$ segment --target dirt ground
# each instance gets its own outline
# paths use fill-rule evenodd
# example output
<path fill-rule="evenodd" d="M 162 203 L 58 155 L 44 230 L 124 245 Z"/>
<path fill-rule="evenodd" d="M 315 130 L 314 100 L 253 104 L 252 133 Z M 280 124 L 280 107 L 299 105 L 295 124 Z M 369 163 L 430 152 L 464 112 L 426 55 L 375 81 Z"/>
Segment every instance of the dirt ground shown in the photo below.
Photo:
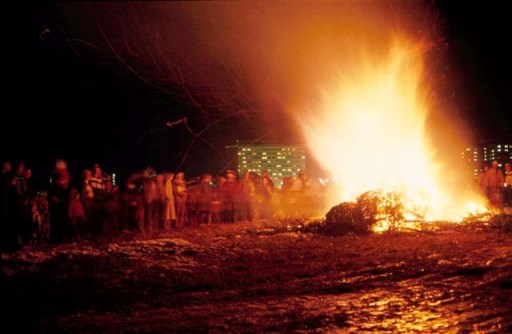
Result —
<path fill-rule="evenodd" d="M 332 237 L 298 232 L 294 227 L 268 221 L 253 223 L 227 224 L 180 229 L 146 240 L 126 233 L 114 243 L 88 243 L 53 246 L 43 245 L 27 248 L 5 257 L 2 293 L 8 333 L 44 333 L 67 332 L 92 333 L 241 333 L 293 332 L 298 333 L 350 332 L 409 333 L 493 333 L 512 332 L 512 235 L 469 228 L 446 226 L 437 230 L 386 235 Z"/>

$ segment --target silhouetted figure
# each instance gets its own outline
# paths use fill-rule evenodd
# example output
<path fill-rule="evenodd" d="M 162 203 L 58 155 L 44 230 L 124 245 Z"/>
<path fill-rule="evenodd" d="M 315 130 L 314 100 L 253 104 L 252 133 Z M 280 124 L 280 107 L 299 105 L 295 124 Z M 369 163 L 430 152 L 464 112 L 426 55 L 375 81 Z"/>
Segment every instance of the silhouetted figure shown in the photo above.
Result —
<path fill-rule="evenodd" d="M 165 216 L 164 229 L 167 230 L 176 225 L 176 216 L 175 199 L 173 189 L 173 184 L 174 174 L 172 173 L 165 174 L 164 183 L 165 207 Z"/>
<path fill-rule="evenodd" d="M 274 191 L 275 187 L 273 182 L 268 175 L 267 171 L 263 171 L 261 177 L 259 181 L 259 187 L 257 187 L 260 206 L 260 213 L 262 218 L 268 218 L 272 217 L 273 213 L 273 205 Z"/>
<path fill-rule="evenodd" d="M 88 181 L 88 182 L 92 188 L 92 189 L 96 198 L 100 198 L 102 197 L 105 191 L 105 177 L 100 166 L 98 164 L 94 164 L 92 174 Z"/>
<path fill-rule="evenodd" d="M 28 181 L 31 176 L 31 170 L 25 170 L 25 162 L 19 162 L 14 175 L 13 184 L 16 190 L 14 194 L 15 197 L 14 202 L 14 227 L 19 238 L 23 244 L 28 244 L 31 237 L 32 213 L 31 215 L 32 208 L 29 199 L 29 188 Z"/>
<path fill-rule="evenodd" d="M 0 184 L 0 198 L 1 202 L 0 213 L 0 236 L 1 240 L 0 249 L 2 252 L 16 250 L 19 246 L 18 236 L 19 232 L 16 226 L 15 214 L 14 213 L 16 202 L 16 190 L 14 182 L 14 176 L 12 172 L 12 166 L 9 161 L 5 161 L 2 166 L 2 170 Z"/>
<path fill-rule="evenodd" d="M 68 213 L 70 221 L 70 236 L 72 240 L 80 242 L 85 233 L 86 223 L 86 215 L 84 207 L 80 199 L 80 193 L 75 189 L 71 189 L 70 196 L 70 204 L 68 209 Z"/>
<path fill-rule="evenodd" d="M 173 183 L 173 192 L 175 197 L 175 201 L 177 220 L 177 226 L 184 226 L 187 222 L 187 188 L 185 180 L 185 176 L 183 172 L 178 172 L 175 176 Z"/>
<path fill-rule="evenodd" d="M 236 203 L 238 195 L 240 191 L 240 186 L 237 180 L 236 172 L 232 170 L 228 170 L 226 173 L 226 182 L 222 185 L 221 190 L 222 188 L 224 202 L 223 203 L 223 221 L 230 223 L 235 221 L 236 217 Z"/>
<path fill-rule="evenodd" d="M 143 178 L 144 200 L 144 222 L 143 233 L 147 233 L 151 234 L 156 229 L 157 199 L 157 193 L 155 176 L 151 168 L 147 168 L 147 169 L 143 171 Z"/>
<path fill-rule="evenodd" d="M 491 204 L 494 208 L 503 209 L 503 196 L 504 180 L 504 176 L 502 172 L 498 167 L 499 164 L 498 161 L 493 161 L 490 169 L 486 173 L 486 178 L 488 189 L 489 199 Z"/>
<path fill-rule="evenodd" d="M 506 163 L 505 166 L 505 172 L 504 193 L 504 206 L 508 207 L 512 207 L 512 167 L 511 163 Z"/>
<path fill-rule="evenodd" d="M 52 175 L 52 183 L 49 194 L 49 205 L 51 228 L 51 241 L 54 243 L 59 243 L 67 240 L 70 236 L 70 225 L 68 211 L 70 200 L 70 175 L 67 169 L 67 163 L 63 160 L 57 160 L 54 171 Z"/>
<path fill-rule="evenodd" d="M 486 163 L 484 163 L 481 171 L 478 176 L 477 182 L 481 192 L 487 197 L 489 197 L 488 189 L 487 172 L 489 169 L 489 165 Z"/>
<path fill-rule="evenodd" d="M 212 176 L 209 174 L 203 174 L 200 182 L 198 186 L 198 215 L 199 224 L 209 224 L 211 221 L 211 203 L 213 199 L 214 188 L 211 183 L 212 181 Z"/>

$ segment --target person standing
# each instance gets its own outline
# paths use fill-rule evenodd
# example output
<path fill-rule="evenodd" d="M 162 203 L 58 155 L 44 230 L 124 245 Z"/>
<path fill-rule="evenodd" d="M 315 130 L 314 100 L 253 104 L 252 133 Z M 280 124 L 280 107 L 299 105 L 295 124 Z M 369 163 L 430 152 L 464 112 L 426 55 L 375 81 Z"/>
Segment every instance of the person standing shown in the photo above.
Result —
<path fill-rule="evenodd" d="M 93 167 L 92 176 L 88 177 L 88 182 L 90 186 L 91 186 L 94 193 L 94 197 L 97 199 L 102 197 L 105 191 L 105 177 L 101 168 L 99 164 L 94 164 Z"/>
<path fill-rule="evenodd" d="M 168 230 L 176 224 L 176 217 L 175 200 L 173 190 L 173 185 L 174 173 L 165 173 L 164 183 L 165 205 L 165 213 L 164 211 L 165 216 L 164 229 Z"/>
<path fill-rule="evenodd" d="M 262 218 L 268 218 L 272 217 L 273 213 L 273 202 L 275 186 L 272 180 L 269 176 L 267 171 L 263 171 L 262 174 L 261 181 L 260 179 L 261 185 L 260 191 L 261 193 L 261 214 Z"/>
<path fill-rule="evenodd" d="M 503 209 L 503 199 L 504 177 L 503 173 L 498 167 L 499 164 L 497 160 L 493 161 L 490 169 L 486 173 L 486 179 L 488 188 L 489 200 L 492 207 L 499 209 Z"/>
<path fill-rule="evenodd" d="M 29 188 L 28 181 L 31 175 L 31 170 L 25 168 L 25 164 L 22 160 L 17 167 L 14 176 L 13 184 L 15 188 L 14 213 L 14 227 L 16 230 L 17 238 L 24 244 L 28 243 L 30 239 L 31 213 L 31 205 L 29 199 Z"/>
<path fill-rule="evenodd" d="M 54 171 L 51 178 L 52 182 L 49 194 L 50 232 L 51 241 L 55 243 L 59 243 L 64 241 L 70 237 L 70 222 L 68 212 L 70 201 L 70 175 L 67 169 L 67 163 L 63 160 L 57 160 L 56 162 Z"/>
<path fill-rule="evenodd" d="M 94 201 L 94 192 L 93 187 L 92 187 L 90 182 L 92 178 L 92 174 L 91 170 L 87 169 L 84 169 L 82 173 L 83 183 L 82 181 L 81 194 L 81 199 L 86 211 L 91 209 Z"/>
<path fill-rule="evenodd" d="M 188 223 L 187 212 L 187 186 L 185 180 L 185 176 L 183 172 L 178 172 L 175 176 L 173 183 L 173 192 L 175 200 L 175 204 L 177 220 L 176 224 L 181 227 L 186 225 Z"/>
<path fill-rule="evenodd" d="M 505 171 L 504 192 L 504 206 L 507 207 L 512 207 L 512 166 L 510 162 L 505 164 Z"/>
<path fill-rule="evenodd" d="M 488 198 L 489 196 L 488 192 L 487 177 L 487 172 L 489 169 L 489 165 L 486 163 L 484 163 L 483 167 L 480 173 L 479 173 L 477 182 L 481 192 Z"/>
<path fill-rule="evenodd" d="M 19 245 L 15 225 L 14 212 L 16 196 L 16 190 L 14 180 L 14 176 L 12 172 L 12 166 L 10 161 L 5 161 L 2 166 L 2 170 L 0 184 L 0 239 L 0 249 L 2 252 L 16 249 Z"/>
<path fill-rule="evenodd" d="M 166 222 L 166 209 L 165 186 L 165 174 L 157 174 L 155 178 L 156 191 L 155 206 L 155 226 L 157 230 L 161 230 L 165 228 Z"/>
<path fill-rule="evenodd" d="M 81 241 L 84 234 L 85 223 L 86 219 L 86 215 L 84 207 L 80 199 L 80 192 L 75 189 L 71 189 L 70 194 L 70 203 L 68 209 L 68 213 L 70 224 L 70 239 L 73 241 Z"/>
<path fill-rule="evenodd" d="M 221 187 L 221 190 L 223 194 L 223 214 L 222 221 L 224 222 L 231 223 L 235 222 L 237 211 L 236 213 L 237 200 L 240 190 L 240 186 L 237 180 L 237 173 L 233 170 L 227 170 L 226 175 L 226 180 Z"/>
<path fill-rule="evenodd" d="M 144 226 L 143 233 L 147 233 L 152 234 L 156 230 L 157 202 L 157 189 L 155 176 L 153 169 L 149 167 L 143 171 L 144 207 Z"/>
<path fill-rule="evenodd" d="M 197 190 L 198 198 L 198 224 L 207 224 L 211 223 L 211 203 L 213 199 L 214 188 L 211 183 L 212 181 L 212 175 L 207 173 L 203 174 L 200 182 L 198 185 L 198 192 Z"/>

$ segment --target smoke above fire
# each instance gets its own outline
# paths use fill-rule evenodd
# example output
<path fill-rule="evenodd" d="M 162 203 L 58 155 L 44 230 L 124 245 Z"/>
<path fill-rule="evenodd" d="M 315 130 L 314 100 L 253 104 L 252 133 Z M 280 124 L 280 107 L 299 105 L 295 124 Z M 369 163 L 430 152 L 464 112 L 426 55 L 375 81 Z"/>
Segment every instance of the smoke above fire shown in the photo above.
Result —
<path fill-rule="evenodd" d="M 267 141 L 305 142 L 314 159 L 321 165 L 330 178 L 339 181 L 339 188 L 332 198 L 332 203 L 353 199 L 365 191 L 379 189 L 404 193 L 413 201 L 428 209 L 430 219 L 453 219 L 452 208 L 465 208 L 470 203 L 480 202 L 479 196 L 471 189 L 472 179 L 458 167 L 459 148 L 470 140 L 451 98 L 455 91 L 445 54 L 447 43 L 443 37 L 442 20 L 431 2 L 395 1 L 294 1 L 266 2 L 177 2 L 88 4 L 62 5 L 71 17 L 88 10 L 91 20 L 81 19 L 75 28 L 78 35 L 93 31 L 118 60 L 147 84 L 185 99 L 203 118 L 211 140 L 225 138 L 231 131 Z M 235 119 L 228 131 L 225 119 Z M 244 131 L 234 130 L 233 126 L 243 127 Z"/>
<path fill-rule="evenodd" d="M 209 128 L 208 133 L 212 134 L 232 120 L 244 121 L 244 131 L 233 131 L 238 135 L 270 141 L 300 142 L 303 138 L 302 131 L 296 123 L 309 106 L 317 104 L 324 91 L 337 82 L 336 75 L 356 75 L 364 60 L 375 61 L 385 57 L 396 33 L 429 43 L 430 51 L 439 55 L 445 44 L 441 31 L 441 24 L 434 7 L 416 2 L 359 1 L 255 1 L 251 2 L 148 2 L 126 3 L 64 3 L 59 5 L 67 24 L 65 28 L 66 36 L 77 53 L 91 52 L 100 54 L 100 61 L 107 64 L 106 56 L 128 72 L 140 78 L 142 83 L 168 94 L 170 100 L 181 100 L 192 107 L 197 115 L 188 115 L 205 118 L 204 126 L 220 118 L 233 115 Z M 436 60 L 433 64 L 436 68 L 435 75 L 443 76 L 445 63 Z M 445 88 L 447 81 L 443 78 L 437 82 Z M 219 131 L 225 136 L 229 131 Z"/>

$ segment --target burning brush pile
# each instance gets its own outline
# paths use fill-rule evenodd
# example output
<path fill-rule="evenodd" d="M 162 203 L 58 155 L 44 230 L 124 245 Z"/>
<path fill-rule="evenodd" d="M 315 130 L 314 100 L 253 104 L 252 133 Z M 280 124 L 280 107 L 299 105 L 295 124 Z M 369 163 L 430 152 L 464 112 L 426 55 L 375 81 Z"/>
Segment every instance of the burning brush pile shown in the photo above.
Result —
<path fill-rule="evenodd" d="M 512 233 L 512 215 L 503 212 L 497 213 L 490 211 L 469 215 L 460 222 L 437 222 L 427 221 L 423 212 L 412 211 L 404 199 L 403 195 L 396 192 L 368 191 L 359 196 L 354 202 L 343 202 L 331 208 L 327 214 L 324 221 L 313 223 L 311 229 L 331 235 L 364 234 L 375 232 L 395 233 L 408 230 L 430 230 L 447 225 L 457 225 L 464 229 L 489 230 Z"/>
<path fill-rule="evenodd" d="M 355 202 L 344 202 L 331 208 L 326 216 L 325 227 L 325 232 L 332 234 L 345 234 L 349 233 L 364 234 L 373 231 L 384 231 L 395 232 L 405 225 L 407 211 L 404 205 L 402 196 L 397 192 L 368 191 L 358 197 Z"/>
<path fill-rule="evenodd" d="M 466 128 L 440 99 L 436 89 L 440 84 L 439 79 L 431 65 L 435 55 L 430 44 L 411 35 L 389 33 L 377 49 L 374 44 L 361 42 L 360 51 L 343 55 L 353 61 L 339 72 L 334 72 L 332 82 L 326 81 L 321 87 L 318 99 L 308 108 L 304 108 L 299 123 L 312 155 L 337 184 L 330 199 L 332 208 L 326 215 L 326 228 L 338 233 L 354 232 L 385 231 L 395 232 L 405 228 L 418 228 L 423 224 L 437 222 L 461 222 L 470 217 L 480 220 L 489 219 L 491 214 L 487 206 L 487 201 L 476 187 L 472 176 L 460 166 L 460 148 L 470 141 L 465 135 Z"/>

